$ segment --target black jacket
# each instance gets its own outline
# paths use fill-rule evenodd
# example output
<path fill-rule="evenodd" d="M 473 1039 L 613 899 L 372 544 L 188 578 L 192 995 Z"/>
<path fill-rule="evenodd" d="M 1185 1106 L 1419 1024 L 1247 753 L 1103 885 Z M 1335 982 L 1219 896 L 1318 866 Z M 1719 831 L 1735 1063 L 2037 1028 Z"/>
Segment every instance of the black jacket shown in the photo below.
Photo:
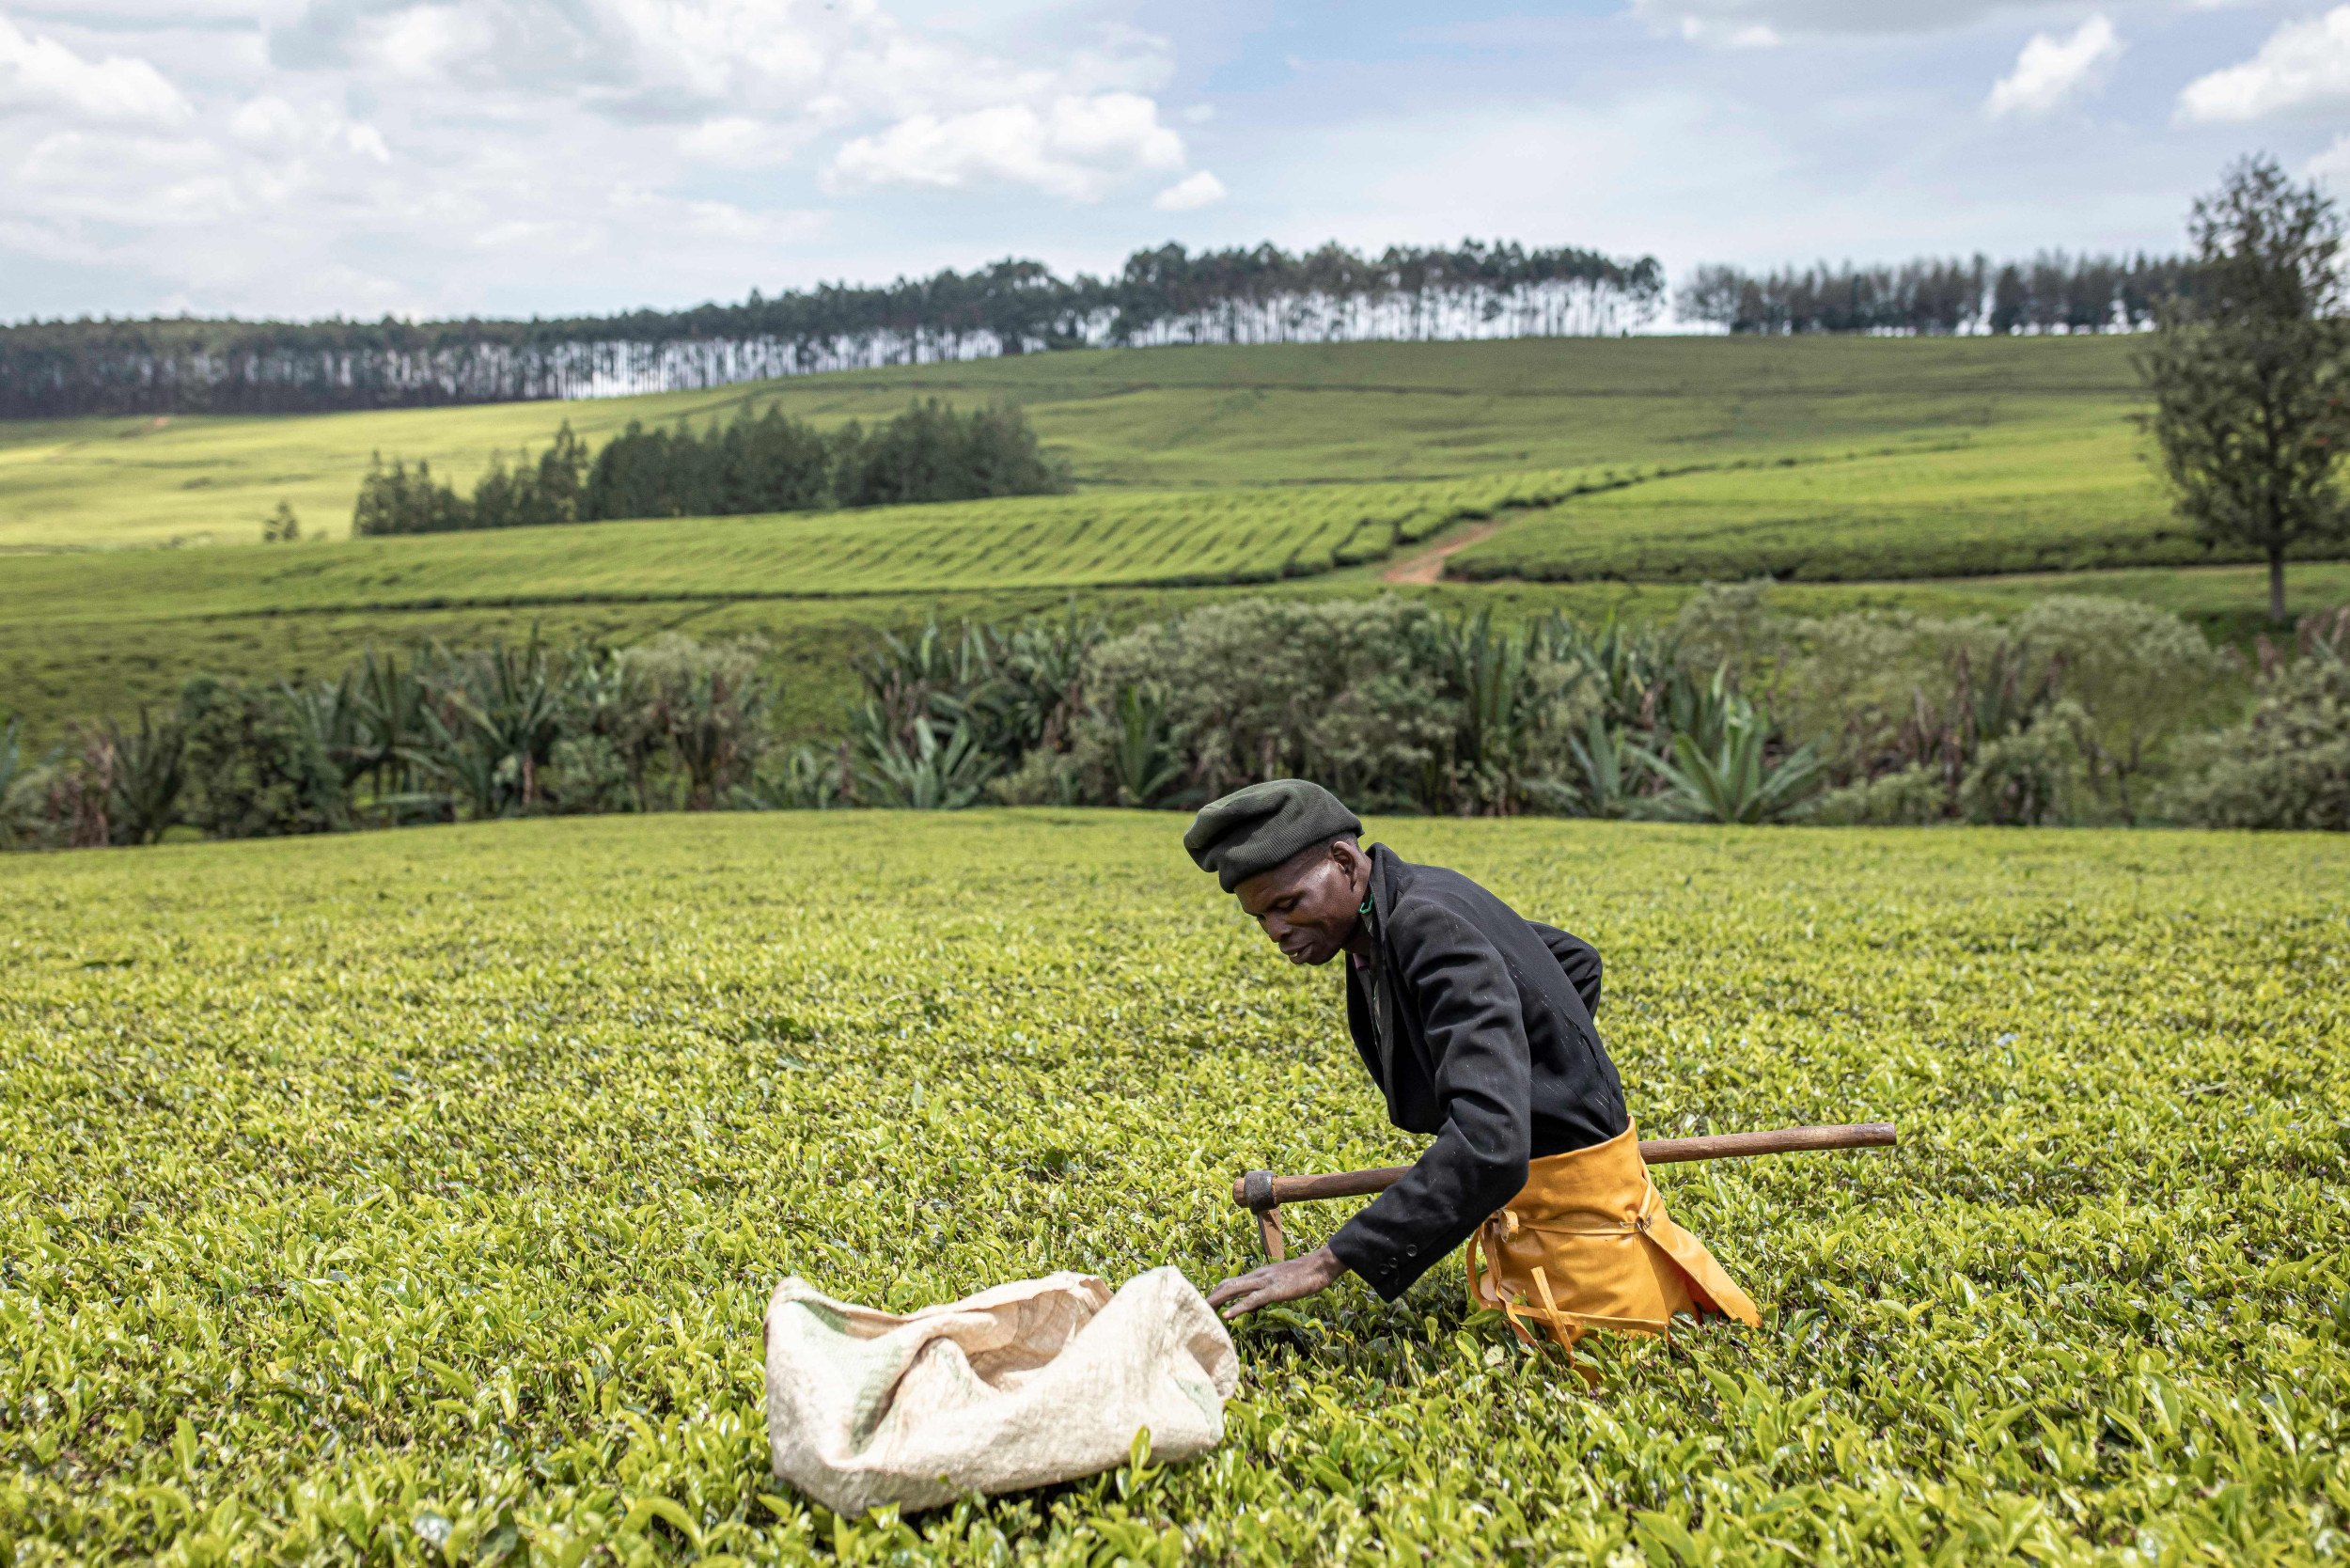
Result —
<path fill-rule="evenodd" d="M 1380 1019 L 1373 1020 L 1371 978 L 1345 953 L 1347 1019 L 1357 1051 L 1386 1098 L 1391 1122 L 1405 1130 L 1437 1137 L 1405 1177 L 1348 1221 L 1329 1242 L 1337 1257 L 1391 1301 L 1523 1188 L 1529 1160 L 1605 1142 L 1630 1125 L 1620 1081 L 1591 1022 L 1600 993 L 1600 957 L 1590 945 L 1555 928 L 1526 920 L 1488 891 L 1453 870 L 1404 862 L 1384 845 L 1371 846 L 1371 913 Z"/>

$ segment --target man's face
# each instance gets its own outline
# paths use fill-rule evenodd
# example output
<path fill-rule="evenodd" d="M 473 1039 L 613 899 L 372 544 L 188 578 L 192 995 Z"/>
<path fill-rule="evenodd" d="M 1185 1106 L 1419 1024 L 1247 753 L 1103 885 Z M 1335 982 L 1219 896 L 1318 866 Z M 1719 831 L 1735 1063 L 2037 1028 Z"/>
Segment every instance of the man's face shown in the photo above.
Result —
<path fill-rule="evenodd" d="M 1293 964 L 1318 965 L 1330 962 L 1354 933 L 1368 880 L 1368 861 L 1355 841 L 1342 839 L 1305 851 L 1286 863 L 1244 881 L 1234 890 L 1241 905 Z"/>

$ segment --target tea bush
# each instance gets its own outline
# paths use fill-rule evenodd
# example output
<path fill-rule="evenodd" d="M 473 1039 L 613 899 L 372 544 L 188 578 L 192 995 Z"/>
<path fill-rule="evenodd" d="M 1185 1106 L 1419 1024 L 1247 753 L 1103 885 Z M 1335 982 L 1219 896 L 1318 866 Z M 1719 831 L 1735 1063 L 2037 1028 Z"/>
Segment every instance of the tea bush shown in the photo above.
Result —
<path fill-rule="evenodd" d="M 1342 1037 L 1329 974 L 1291 970 L 1185 861 L 1167 815 L 983 811 L 946 819 L 853 813 L 565 819 L 9 859 L 0 871 L 0 1547 L 4 1562 L 970 1562 L 2159 1563 L 2338 1561 L 2350 1523 L 2350 845 L 2333 837 L 1745 831 L 1528 820 L 1390 823 L 1399 851 L 1457 866 L 1599 944 L 1610 967 L 1602 1022 L 1645 1130 L 1661 1134 L 1890 1117 L 1899 1151 L 1660 1169 L 1668 1201 L 1764 1307 L 1764 1325 L 1596 1342 L 1600 1389 L 1465 1312 L 1456 1260 L 1387 1309 L 1354 1281 L 1239 1330 L 1245 1382 L 1217 1452 L 913 1518 L 833 1519 L 766 1474 L 759 1316 L 778 1276 L 901 1309 L 1062 1266 L 1122 1278 L 1165 1262 L 1207 1286 L 1252 1255 L 1228 1184 L 1241 1168 L 1327 1169 L 1408 1158 Z M 1348 1211 L 1333 1202 L 1292 1211 L 1309 1244 Z"/>

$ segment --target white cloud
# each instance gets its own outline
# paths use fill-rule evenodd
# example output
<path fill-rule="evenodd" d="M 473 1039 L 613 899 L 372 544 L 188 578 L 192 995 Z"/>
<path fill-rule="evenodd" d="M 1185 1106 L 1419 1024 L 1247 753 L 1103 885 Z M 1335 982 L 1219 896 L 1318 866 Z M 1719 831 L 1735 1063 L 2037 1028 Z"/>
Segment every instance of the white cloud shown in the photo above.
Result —
<path fill-rule="evenodd" d="M 2230 122 L 2254 119 L 2281 111 L 2350 99 L 2350 5 L 2341 5 L 2322 16 L 2280 26 L 2250 60 L 2206 74 L 2190 83 L 2179 95 L 2179 118 L 2195 122 Z"/>
<path fill-rule="evenodd" d="M 921 114 L 901 121 L 881 133 L 854 139 L 840 149 L 827 176 L 827 186 L 836 192 L 891 183 L 954 189 L 996 182 L 1025 185 L 1066 198 L 1092 201 L 1136 172 L 1180 169 L 1185 158 L 1180 135 L 1159 122 L 1155 102 L 1136 93 L 1110 92 L 1085 97 L 1062 96 L 1042 110 L 1024 104 L 1004 105 L 944 118 Z"/>
<path fill-rule="evenodd" d="M 53 8 L 36 24 L 0 8 L 0 264 L 18 309 L 188 307 L 254 313 L 589 309 L 730 297 L 825 274 L 884 276 L 1022 246 L 1017 237 L 959 237 L 902 215 L 944 191 L 991 184 L 1029 199 L 1089 202 L 1124 191 L 1137 207 L 1186 171 L 1185 125 L 1157 102 L 1174 69 L 1167 39 L 1082 16 L 1046 25 L 936 24 L 883 8 L 908 0 L 27 0 Z M 836 228 L 825 191 L 872 215 Z"/>
<path fill-rule="evenodd" d="M 443 78 L 459 65 L 487 54 L 498 42 L 496 30 L 485 14 L 451 4 L 418 5 L 370 24 L 365 48 L 390 76 L 413 82 Z"/>
<path fill-rule="evenodd" d="M 331 105 L 317 103 L 299 108 L 276 94 L 263 94 L 243 103 L 227 118 L 229 136 L 262 155 L 295 156 L 309 150 L 348 151 L 388 165 L 391 152 L 379 131 L 370 124 L 352 122 Z"/>
<path fill-rule="evenodd" d="M 2311 159 L 2303 167 L 2306 178 L 2326 180 L 2350 189 L 2350 132 L 2337 135 L 2329 148 Z"/>
<path fill-rule="evenodd" d="M 680 151 L 695 163 L 730 168 L 751 168 L 786 163 L 799 153 L 822 127 L 813 120 L 781 126 L 746 114 L 713 117 L 681 133 L 677 144 Z"/>
<path fill-rule="evenodd" d="M 1827 34 L 1913 34 L 1961 25 L 2013 0 L 1634 0 L 1631 11 L 1658 30 L 1700 44 L 1734 48 L 1769 47 L 1788 36 Z"/>
<path fill-rule="evenodd" d="M 2022 48 L 2013 71 L 1994 84 L 1985 106 L 1994 118 L 2013 114 L 2039 115 L 2049 112 L 2076 91 L 2092 85 L 2096 76 L 2122 52 L 2123 46 L 2108 18 L 2100 13 L 2086 20 L 2068 39 L 2044 33 L 2034 35 Z"/>
<path fill-rule="evenodd" d="M 1766 23 L 1742 22 L 1732 19 L 1717 19 L 1684 13 L 1679 19 L 1679 32 L 1689 42 L 1733 49 L 1775 48 L 1781 40 L 1776 29 Z"/>
<path fill-rule="evenodd" d="M 0 111 L 17 107 L 61 110 L 89 120 L 173 124 L 187 118 L 191 107 L 182 94 L 148 61 L 113 55 L 93 64 L 53 39 L 28 35 L 0 14 Z"/>
<path fill-rule="evenodd" d="M 1225 198 L 1228 190 L 1212 172 L 1200 169 L 1163 191 L 1153 200 L 1152 205 L 1156 210 L 1167 212 L 1188 211 L 1211 205 Z"/>

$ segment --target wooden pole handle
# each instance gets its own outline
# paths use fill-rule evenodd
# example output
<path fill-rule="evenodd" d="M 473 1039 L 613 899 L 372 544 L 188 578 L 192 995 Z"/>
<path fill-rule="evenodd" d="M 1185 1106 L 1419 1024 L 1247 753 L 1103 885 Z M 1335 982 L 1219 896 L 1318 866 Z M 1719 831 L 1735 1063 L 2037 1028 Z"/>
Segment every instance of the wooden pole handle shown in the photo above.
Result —
<path fill-rule="evenodd" d="M 1859 1124 L 1804 1126 L 1759 1132 L 1681 1138 L 1644 1139 L 1638 1146 L 1643 1162 L 1650 1166 L 1787 1152 L 1896 1146 L 1896 1129 L 1890 1121 Z M 1232 1193 L 1234 1203 L 1261 1213 L 1287 1202 L 1373 1194 L 1392 1185 L 1413 1168 L 1402 1166 L 1317 1175 L 1276 1176 L 1268 1171 L 1252 1171 L 1234 1181 Z"/>

